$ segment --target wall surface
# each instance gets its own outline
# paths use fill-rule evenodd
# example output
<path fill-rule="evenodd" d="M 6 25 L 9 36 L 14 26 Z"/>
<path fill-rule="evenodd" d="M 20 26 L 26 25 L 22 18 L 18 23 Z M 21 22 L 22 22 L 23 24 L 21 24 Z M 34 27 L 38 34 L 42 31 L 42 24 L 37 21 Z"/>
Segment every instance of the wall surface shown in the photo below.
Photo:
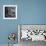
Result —
<path fill-rule="evenodd" d="M 8 34 L 11 32 L 15 32 L 16 34 L 17 35 L 18 35 L 17 25 L 20 21 L 19 22 L 20 14 L 20 10 L 21 12 L 20 5 L 20 1 L 14 0 L 0 0 L 0 44 L 7 44 L 9 42 L 8 38 Z M 16 20 L 12 19 L 14 20 L 3 19 L 3 5 L 18 5 L 18 19 Z M 17 37 L 15 43 L 18 43 L 18 37 Z"/>
<path fill-rule="evenodd" d="M 22 4 L 23 3 L 22 11 L 21 20 L 21 24 L 46 24 L 46 0 L 23 0 Z"/>
<path fill-rule="evenodd" d="M 17 35 L 18 30 L 17 25 L 20 24 L 46 24 L 46 0 L 0 0 L 0 44 L 4 44 L 8 43 L 8 39 L 7 38 L 9 33 L 12 32 L 16 32 Z M 18 16 L 17 20 L 4 20 L 3 17 L 3 5 L 17 5 L 18 6 L 17 11 L 17 18 Z M 18 37 L 15 42 L 17 43 L 18 41 L 17 42 Z"/>

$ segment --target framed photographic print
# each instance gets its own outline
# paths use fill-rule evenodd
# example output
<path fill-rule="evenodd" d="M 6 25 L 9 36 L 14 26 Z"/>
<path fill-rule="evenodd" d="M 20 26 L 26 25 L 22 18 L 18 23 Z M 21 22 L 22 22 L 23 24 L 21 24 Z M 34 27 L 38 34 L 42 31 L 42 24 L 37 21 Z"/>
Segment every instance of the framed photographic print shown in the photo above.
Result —
<path fill-rule="evenodd" d="M 17 5 L 3 5 L 3 19 L 17 19 Z"/>
<path fill-rule="evenodd" d="M 18 41 L 21 42 L 22 40 L 26 40 L 27 42 L 27 40 L 36 41 L 46 41 L 46 25 L 44 25 L 40 24 L 42 25 L 37 24 L 39 25 L 35 24 L 21 24 L 19 25 L 18 26 Z"/>

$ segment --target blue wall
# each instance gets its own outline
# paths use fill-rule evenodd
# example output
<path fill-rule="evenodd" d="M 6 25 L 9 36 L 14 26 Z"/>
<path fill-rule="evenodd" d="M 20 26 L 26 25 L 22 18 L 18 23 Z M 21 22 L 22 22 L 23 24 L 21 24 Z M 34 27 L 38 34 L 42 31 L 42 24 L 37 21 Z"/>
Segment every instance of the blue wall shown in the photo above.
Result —
<path fill-rule="evenodd" d="M 10 32 L 16 32 L 17 35 L 18 29 L 17 31 L 18 27 L 17 29 L 18 24 L 46 24 L 46 0 L 0 0 L 0 45 L 2 43 L 6 43 L 7 45 L 8 41 L 7 37 Z M 17 11 L 17 16 L 18 16 L 17 20 L 4 20 L 3 17 L 3 5 L 8 5 L 6 4 L 10 5 L 8 4 L 13 5 L 17 5 L 18 6 Z M 17 40 L 18 38 L 16 40 L 16 44 L 18 41 Z"/>
<path fill-rule="evenodd" d="M 46 0 L 23 0 L 22 4 L 23 2 L 22 11 L 21 20 L 21 24 L 46 24 Z"/>
<path fill-rule="evenodd" d="M 20 6 L 20 2 L 19 2 L 16 0 L 0 0 L 0 44 L 5 44 L 6 42 L 6 45 L 9 41 L 8 40 L 8 34 L 11 32 L 16 32 L 16 35 L 18 35 L 18 30 L 17 26 L 20 21 L 19 22 L 20 16 L 21 9 L 19 8 Z M 3 19 L 3 5 L 19 5 L 18 8 L 18 19 L 17 20 L 13 20 Z M 15 42 L 18 43 L 18 39 L 17 37 Z M 19 9 L 20 9 L 20 10 L 19 11 Z"/>

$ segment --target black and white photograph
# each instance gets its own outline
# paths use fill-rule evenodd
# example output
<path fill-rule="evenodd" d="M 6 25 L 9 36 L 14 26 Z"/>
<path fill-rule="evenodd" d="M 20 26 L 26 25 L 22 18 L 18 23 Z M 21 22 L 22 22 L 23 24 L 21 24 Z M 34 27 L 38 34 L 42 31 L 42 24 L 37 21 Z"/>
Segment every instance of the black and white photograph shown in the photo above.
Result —
<path fill-rule="evenodd" d="M 17 19 L 17 5 L 3 5 L 3 19 Z"/>
<path fill-rule="evenodd" d="M 31 46 L 33 43 L 33 46 L 34 46 L 35 43 L 36 45 L 39 44 L 40 46 L 40 43 L 43 44 L 41 43 L 46 42 L 46 25 L 37 25 L 25 24 L 21 24 L 19 25 L 18 26 L 18 37 L 19 39 L 18 40 L 20 44 L 20 46 Z"/>

